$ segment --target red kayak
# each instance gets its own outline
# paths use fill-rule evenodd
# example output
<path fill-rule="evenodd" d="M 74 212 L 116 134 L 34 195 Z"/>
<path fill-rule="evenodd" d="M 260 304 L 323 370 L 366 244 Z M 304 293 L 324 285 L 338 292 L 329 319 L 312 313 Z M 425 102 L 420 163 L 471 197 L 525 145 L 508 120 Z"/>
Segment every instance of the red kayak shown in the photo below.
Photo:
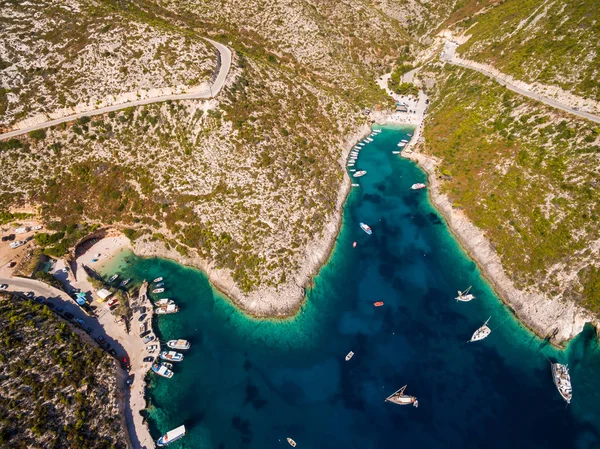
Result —
<path fill-rule="evenodd" d="M 380 307 L 384 305 L 384 303 L 380 301 L 379 302 L 375 302 L 374 305 L 376 307 Z"/>

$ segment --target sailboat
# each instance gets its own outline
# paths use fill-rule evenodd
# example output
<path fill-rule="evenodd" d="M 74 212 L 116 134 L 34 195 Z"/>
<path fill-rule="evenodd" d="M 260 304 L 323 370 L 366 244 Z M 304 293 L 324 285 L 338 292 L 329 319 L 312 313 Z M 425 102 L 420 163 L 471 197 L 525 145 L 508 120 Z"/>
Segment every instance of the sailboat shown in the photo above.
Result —
<path fill-rule="evenodd" d="M 483 324 L 483 325 L 474 332 L 470 340 L 470 342 L 479 341 L 487 337 L 491 332 L 491 330 L 487 325 L 491 317 Z"/>
<path fill-rule="evenodd" d="M 475 296 L 474 295 L 469 293 L 469 292 L 472 287 L 473 286 L 469 286 L 464 292 L 458 291 L 458 295 L 455 299 L 458 301 L 468 302 L 475 298 Z"/>
<path fill-rule="evenodd" d="M 407 386 L 407 384 L 385 399 L 386 402 L 391 402 L 398 405 L 413 405 L 414 407 L 418 407 L 418 401 L 415 396 L 405 395 L 404 392 Z"/>

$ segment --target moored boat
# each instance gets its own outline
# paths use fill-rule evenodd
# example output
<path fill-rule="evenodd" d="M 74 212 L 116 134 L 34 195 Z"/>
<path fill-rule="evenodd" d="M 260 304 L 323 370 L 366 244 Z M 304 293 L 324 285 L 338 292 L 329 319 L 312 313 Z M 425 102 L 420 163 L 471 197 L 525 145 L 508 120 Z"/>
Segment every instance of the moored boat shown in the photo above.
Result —
<path fill-rule="evenodd" d="M 157 440 L 157 446 L 161 447 L 166 446 L 171 443 L 180 439 L 186 435 L 186 430 L 184 425 L 181 426 L 168 432 Z"/>
<path fill-rule="evenodd" d="M 358 187 L 361 185 L 354 183 L 353 182 L 352 187 Z"/>
<path fill-rule="evenodd" d="M 287 440 L 287 441 L 292 447 L 296 447 L 296 443 L 293 439 L 288 437 Z"/>
<path fill-rule="evenodd" d="M 155 294 L 164 292 L 166 290 L 163 288 L 157 288 L 152 290 L 152 293 L 156 293 Z"/>
<path fill-rule="evenodd" d="M 165 287 L 163 286 L 165 285 L 164 282 L 159 282 L 161 283 L 158 283 L 154 286 L 157 288 Z"/>
<path fill-rule="evenodd" d="M 471 338 L 470 342 L 479 341 L 487 337 L 491 332 L 491 330 L 487 325 L 491 317 L 483 324 L 483 325 L 474 332 Z"/>
<path fill-rule="evenodd" d="M 167 342 L 167 346 L 172 349 L 184 350 L 188 350 L 189 349 L 191 345 L 189 341 L 183 339 L 179 339 L 177 340 L 170 340 Z"/>
<path fill-rule="evenodd" d="M 176 313 L 180 310 L 176 304 L 169 304 L 167 305 L 162 305 L 159 307 L 155 309 L 155 313 L 160 315 L 161 314 L 171 314 Z"/>
<path fill-rule="evenodd" d="M 360 170 L 353 174 L 353 178 L 354 177 L 358 178 L 363 176 L 367 174 L 367 171 L 365 170 Z"/>
<path fill-rule="evenodd" d="M 572 399 L 572 386 L 568 370 L 568 366 L 558 363 L 551 363 L 551 368 L 553 377 L 553 381 L 557 389 L 561 395 L 564 400 L 568 403 L 569 405 Z"/>
<path fill-rule="evenodd" d="M 170 370 L 165 366 L 164 365 L 155 363 L 152 367 L 152 371 L 157 374 L 161 376 L 166 378 L 170 378 L 173 377 L 173 372 Z"/>
<path fill-rule="evenodd" d="M 110 283 L 116 280 L 119 276 L 119 274 L 115 274 L 109 278 L 108 281 Z"/>
<path fill-rule="evenodd" d="M 183 354 L 179 353 L 175 351 L 162 351 L 160 354 L 160 358 L 163 360 L 170 362 L 181 362 L 183 359 Z"/>
<path fill-rule="evenodd" d="M 416 183 L 411 186 L 411 190 L 417 190 L 426 188 L 426 185 L 422 183 Z"/>
<path fill-rule="evenodd" d="M 400 154 L 400 151 L 392 151 L 392 154 Z"/>
<path fill-rule="evenodd" d="M 161 306 L 167 306 L 173 304 L 175 304 L 174 301 L 168 298 L 163 298 L 156 302 L 156 305 Z"/>
<path fill-rule="evenodd" d="M 354 241 L 352 246 L 353 246 L 354 249 L 357 245 L 357 243 L 358 242 Z"/>
<path fill-rule="evenodd" d="M 372 231 L 370 227 L 366 224 L 361 222 L 360 225 L 361 229 L 366 233 L 369 235 L 373 234 L 372 233 Z"/>
<path fill-rule="evenodd" d="M 155 279 L 154 278 L 153 283 L 157 283 L 163 281 L 163 277 L 159 277 Z"/>
<path fill-rule="evenodd" d="M 128 278 L 124 280 L 120 283 L 120 286 L 124 286 L 123 287 L 127 285 L 131 280 L 131 278 Z"/>
<path fill-rule="evenodd" d="M 380 307 L 384 305 L 384 302 L 380 301 L 376 302 L 374 304 L 375 307 Z"/>
<path fill-rule="evenodd" d="M 345 360 L 348 361 L 354 356 L 354 353 L 351 351 L 346 355 Z"/>
<path fill-rule="evenodd" d="M 400 142 L 397 146 L 402 148 L 403 147 L 407 144 L 406 143 Z"/>
<path fill-rule="evenodd" d="M 468 302 L 475 298 L 474 294 L 469 293 L 472 286 L 470 286 L 464 291 L 458 291 L 458 295 L 455 299 L 458 301 Z"/>
<path fill-rule="evenodd" d="M 414 407 L 418 407 L 418 401 L 415 396 L 405 395 L 404 392 L 407 386 L 407 384 L 394 393 L 386 398 L 385 401 L 393 403 L 399 405 L 413 405 Z"/>

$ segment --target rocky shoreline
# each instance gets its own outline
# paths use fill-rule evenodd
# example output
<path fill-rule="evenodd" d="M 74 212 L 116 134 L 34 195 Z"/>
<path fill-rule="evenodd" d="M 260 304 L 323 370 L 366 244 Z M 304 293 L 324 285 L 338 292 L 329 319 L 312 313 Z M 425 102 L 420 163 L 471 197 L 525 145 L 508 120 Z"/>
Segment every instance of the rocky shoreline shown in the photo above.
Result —
<path fill-rule="evenodd" d="M 304 258 L 300 264 L 300 268 L 288 282 L 277 287 L 261 288 L 248 294 L 242 292 L 236 284 L 227 270 L 215 268 L 213 264 L 199 257 L 187 257 L 182 255 L 174 249 L 169 249 L 160 241 L 152 241 L 143 238 L 136 240 L 133 244 L 133 250 L 136 255 L 144 257 L 162 257 L 171 259 L 181 264 L 198 268 L 206 273 L 212 285 L 221 292 L 242 310 L 252 316 L 269 318 L 293 316 L 300 308 L 305 298 L 305 289 L 310 285 L 312 278 L 327 261 L 331 254 L 342 223 L 343 207 L 351 187 L 351 179 L 345 175 L 343 182 L 336 201 L 336 206 L 329 220 L 325 225 L 320 236 L 307 246 L 304 253 Z M 345 172 L 346 160 L 353 146 L 371 132 L 371 127 L 365 124 L 347 138 L 346 143 L 338 161 Z"/>
<path fill-rule="evenodd" d="M 502 266 L 500 258 L 481 229 L 475 226 L 461 210 L 454 208 L 451 201 L 441 190 L 440 180 L 437 174 L 438 161 L 434 158 L 417 151 L 413 151 L 422 129 L 421 125 L 414 134 L 412 140 L 401 154 L 419 165 L 427 174 L 429 182 L 428 186 L 430 201 L 443 216 L 450 230 L 470 257 L 475 261 L 500 298 L 515 314 L 522 323 L 539 336 L 547 339 L 555 345 L 562 345 L 573 338 L 582 331 L 585 324 L 589 321 L 598 328 L 600 324 L 585 310 L 572 302 L 549 297 L 539 292 L 528 292 L 517 289 Z"/>

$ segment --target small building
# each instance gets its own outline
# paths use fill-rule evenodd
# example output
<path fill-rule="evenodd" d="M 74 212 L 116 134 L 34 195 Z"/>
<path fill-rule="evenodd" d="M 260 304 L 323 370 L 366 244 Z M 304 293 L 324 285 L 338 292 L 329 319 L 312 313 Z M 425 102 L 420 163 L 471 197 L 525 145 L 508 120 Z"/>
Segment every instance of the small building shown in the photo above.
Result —
<path fill-rule="evenodd" d="M 99 298 L 98 302 L 102 302 L 112 295 L 113 294 L 109 291 L 103 288 L 98 290 L 97 289 L 96 293 Z"/>

